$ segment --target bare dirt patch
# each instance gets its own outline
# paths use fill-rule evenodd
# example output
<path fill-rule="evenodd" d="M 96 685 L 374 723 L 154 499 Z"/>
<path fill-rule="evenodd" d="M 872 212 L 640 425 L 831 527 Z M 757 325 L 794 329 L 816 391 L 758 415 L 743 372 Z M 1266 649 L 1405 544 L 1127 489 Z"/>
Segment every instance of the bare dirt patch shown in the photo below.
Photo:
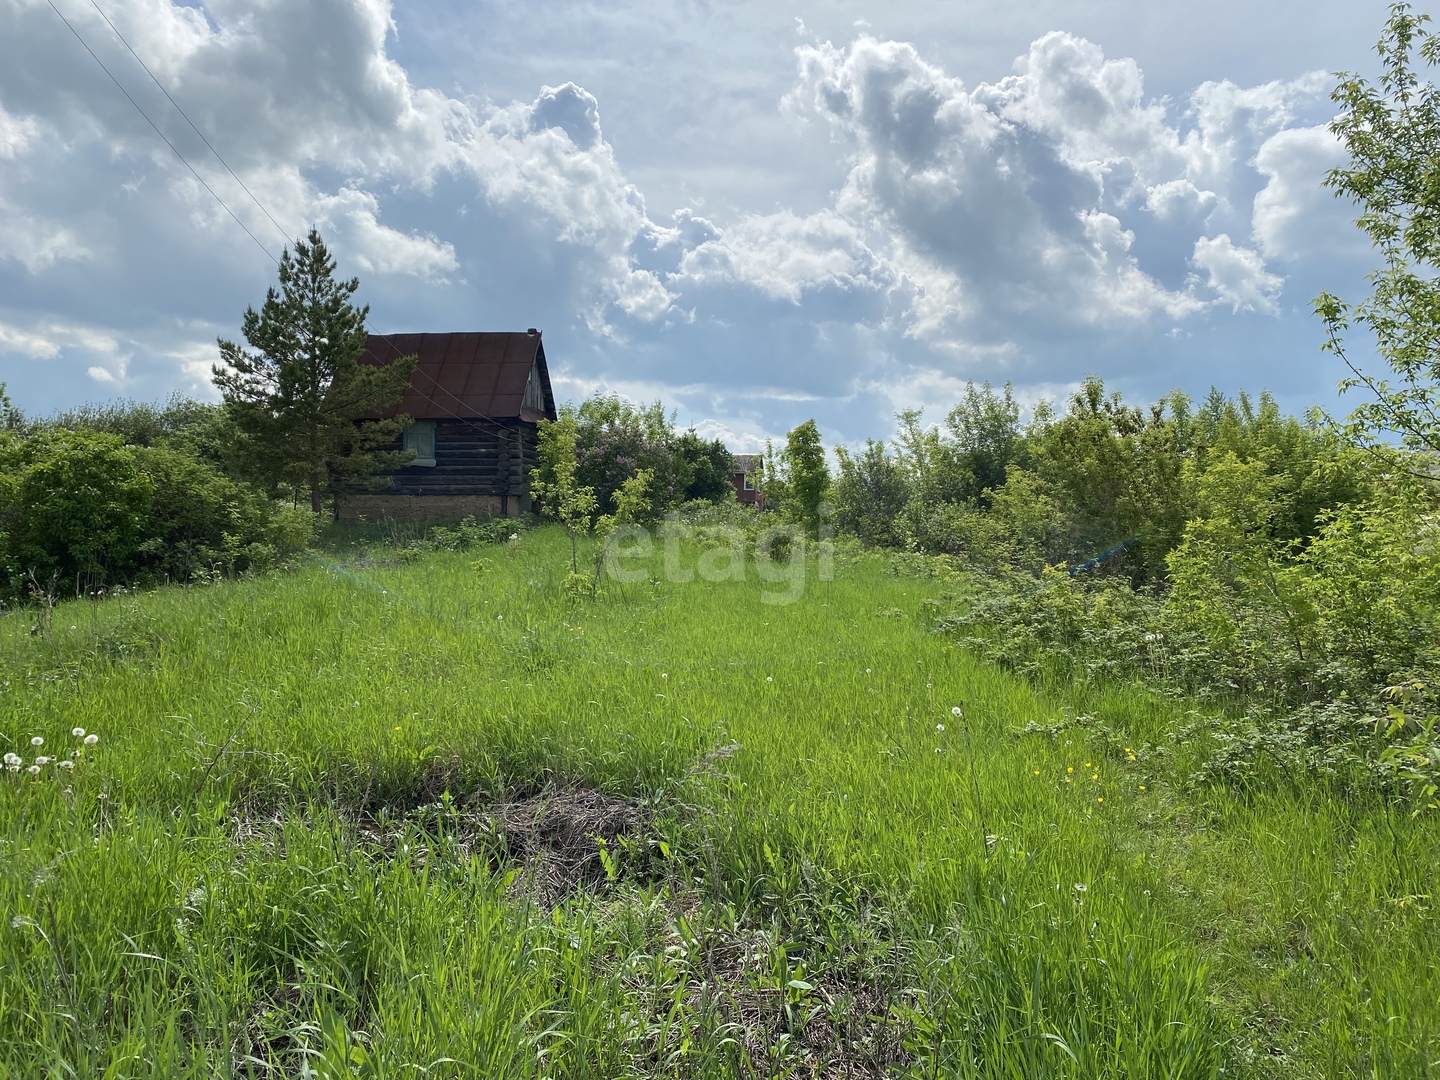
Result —
<path fill-rule="evenodd" d="M 499 871 L 508 867 L 518 871 L 510 888 L 516 893 L 555 902 L 579 888 L 598 888 L 616 875 L 624 842 L 642 833 L 648 820 L 634 801 L 587 787 L 548 785 L 538 793 L 522 798 L 501 800 L 482 809 L 464 808 L 448 800 L 423 804 L 395 812 L 384 806 L 366 811 L 334 811 L 347 828 L 352 828 L 358 848 L 380 858 L 405 858 L 422 867 L 440 857 L 453 860 L 485 859 Z M 305 809 L 241 810 L 231 817 L 231 835 L 236 846 L 263 849 L 270 855 L 283 854 L 285 825 L 310 817 Z"/>

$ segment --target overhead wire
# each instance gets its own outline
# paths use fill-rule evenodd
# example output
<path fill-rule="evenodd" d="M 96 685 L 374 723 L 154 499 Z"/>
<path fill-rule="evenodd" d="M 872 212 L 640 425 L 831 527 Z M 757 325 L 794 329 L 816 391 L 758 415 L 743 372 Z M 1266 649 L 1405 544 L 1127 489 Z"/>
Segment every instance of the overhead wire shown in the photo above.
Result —
<path fill-rule="evenodd" d="M 140 103 L 130 96 L 130 92 L 121 85 L 120 79 L 115 78 L 115 76 L 105 64 L 104 60 L 95 55 L 95 50 L 90 48 L 83 37 L 81 37 L 81 32 L 71 25 L 71 20 L 65 18 L 65 13 L 61 12 L 59 8 L 55 6 L 55 0 L 48 0 L 51 10 L 60 17 L 60 22 L 65 23 L 65 27 L 74 35 L 76 40 L 80 43 L 99 66 L 99 68 L 109 76 L 109 81 L 114 82 L 115 86 L 121 93 L 125 95 L 125 100 L 135 107 L 135 109 L 156 132 L 163 139 L 167 146 L 174 151 L 174 156 L 179 157 L 182 165 L 189 169 L 194 179 L 199 180 L 205 191 L 211 193 L 214 200 L 222 206 L 226 213 L 235 219 L 235 223 L 245 230 L 245 235 L 255 241 L 255 246 L 265 253 L 265 257 L 276 264 L 280 261 L 271 252 L 248 227 L 228 205 L 204 179 L 194 168 L 185 155 L 180 153 L 180 149 L 176 144 L 172 143 L 164 131 L 161 131 L 155 121 L 151 120 L 150 115 L 140 107 Z"/>
<path fill-rule="evenodd" d="M 276 228 L 284 239 L 289 240 L 290 236 L 258 198 L 228 164 L 201 130 L 181 107 L 99 5 L 97 0 L 91 0 L 92 5 L 164 95 L 200 138 L 220 163 Z"/>
<path fill-rule="evenodd" d="M 200 174 L 175 144 L 160 128 L 104 63 L 52 0 L 46 0 L 53 10 L 100 68 L 206 190 L 256 245 L 274 262 L 280 262 Z M 225 169 L 283 237 L 288 238 L 288 234 L 263 203 L 244 182 L 159 80 L 95 0 L 90 0 L 97 12 L 172 105 Z M 479 419 L 493 426 L 488 431 L 473 419 L 461 416 L 418 387 L 411 385 L 412 390 L 439 410 L 481 433 L 497 437 L 506 437 L 513 431 L 496 418 L 482 414 Z M 430 374 L 417 369 L 417 373 L 430 380 L 437 389 L 464 405 L 463 400 L 443 386 Z"/>
<path fill-rule="evenodd" d="M 183 154 L 155 123 L 129 92 L 124 87 L 55 4 L 53 0 L 47 0 L 52 9 L 115 85 L 215 200 L 223 208 L 270 260 L 278 264 L 279 260 L 269 250 L 254 234 L 199 173 Z"/>

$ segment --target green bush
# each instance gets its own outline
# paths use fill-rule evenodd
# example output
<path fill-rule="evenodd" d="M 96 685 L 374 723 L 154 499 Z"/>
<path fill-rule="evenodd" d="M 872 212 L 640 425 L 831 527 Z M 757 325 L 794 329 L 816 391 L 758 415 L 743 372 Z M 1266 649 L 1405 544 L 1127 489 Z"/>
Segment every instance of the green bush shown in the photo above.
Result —
<path fill-rule="evenodd" d="M 116 434 L 50 427 L 26 438 L 11 434 L 0 435 L 0 545 L 4 563 L 4 594 L 13 600 L 38 592 L 64 596 L 103 587 L 158 584 L 268 568 L 314 541 L 316 523 L 312 513 L 277 506 L 248 485 L 229 479 L 213 464 L 173 445 L 129 446 Z"/>
<path fill-rule="evenodd" d="M 73 591 L 128 578 L 142 556 L 142 547 L 149 537 L 155 484 L 140 466 L 135 453 L 114 435 L 53 431 L 28 439 L 8 438 L 0 452 L 0 469 L 7 477 L 3 515 L 7 544 L 7 570 L 13 592 L 23 591 L 26 578 L 34 586 Z"/>

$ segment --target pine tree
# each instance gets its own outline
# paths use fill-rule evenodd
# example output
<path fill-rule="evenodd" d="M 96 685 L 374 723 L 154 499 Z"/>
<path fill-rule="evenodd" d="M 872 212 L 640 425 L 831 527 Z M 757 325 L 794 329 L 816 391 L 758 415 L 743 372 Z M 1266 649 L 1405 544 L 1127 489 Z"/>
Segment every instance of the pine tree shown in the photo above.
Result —
<path fill-rule="evenodd" d="M 222 363 L 212 369 L 237 435 L 230 452 L 236 469 L 275 492 L 282 486 L 308 493 L 312 510 L 319 514 L 327 496 L 388 486 L 389 479 L 375 474 L 401 466 L 411 455 L 386 449 L 408 422 L 408 416 L 373 419 L 400 400 L 415 364 L 413 355 L 380 367 L 358 363 L 366 346 L 368 306 L 357 308 L 351 301 L 359 280 L 336 281 L 336 264 L 314 227 L 305 240 L 297 240 L 293 257 L 287 247 L 279 264 L 279 291 L 271 286 L 260 311 L 247 307 L 241 329 L 251 351 L 222 338 L 219 342 Z"/>

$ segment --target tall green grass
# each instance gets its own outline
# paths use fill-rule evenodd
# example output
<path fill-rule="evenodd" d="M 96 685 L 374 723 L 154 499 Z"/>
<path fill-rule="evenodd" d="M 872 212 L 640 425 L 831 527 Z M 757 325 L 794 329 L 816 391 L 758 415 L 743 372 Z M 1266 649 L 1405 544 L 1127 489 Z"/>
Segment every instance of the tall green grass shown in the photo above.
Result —
<path fill-rule="evenodd" d="M 47 635 L 20 612 L 0 620 L 0 750 L 70 747 L 75 726 L 102 737 L 74 774 L 5 774 L 0 785 L 0 1076 L 416 1076 L 804 1076 L 841 1066 L 873 1074 L 972 1077 L 1428 1076 L 1440 1069 L 1434 826 L 1301 776 L 1250 792 L 1197 786 L 1124 751 L 1167 739 L 1188 707 L 1131 685 L 1033 685 L 977 660 L 931 630 L 946 584 L 896 572 L 885 558 L 854 555 L 790 606 L 763 603 L 760 582 L 663 582 L 658 550 L 651 580 L 578 601 L 565 596 L 569 541 L 545 529 L 480 553 L 438 552 L 408 563 L 379 548 L 330 553 L 293 575 L 60 606 Z M 581 786 L 638 803 L 646 827 L 606 853 L 607 872 L 557 899 L 528 886 L 534 875 L 466 832 L 488 807 Z M 1055 727 L 1082 712 L 1100 725 Z"/>

